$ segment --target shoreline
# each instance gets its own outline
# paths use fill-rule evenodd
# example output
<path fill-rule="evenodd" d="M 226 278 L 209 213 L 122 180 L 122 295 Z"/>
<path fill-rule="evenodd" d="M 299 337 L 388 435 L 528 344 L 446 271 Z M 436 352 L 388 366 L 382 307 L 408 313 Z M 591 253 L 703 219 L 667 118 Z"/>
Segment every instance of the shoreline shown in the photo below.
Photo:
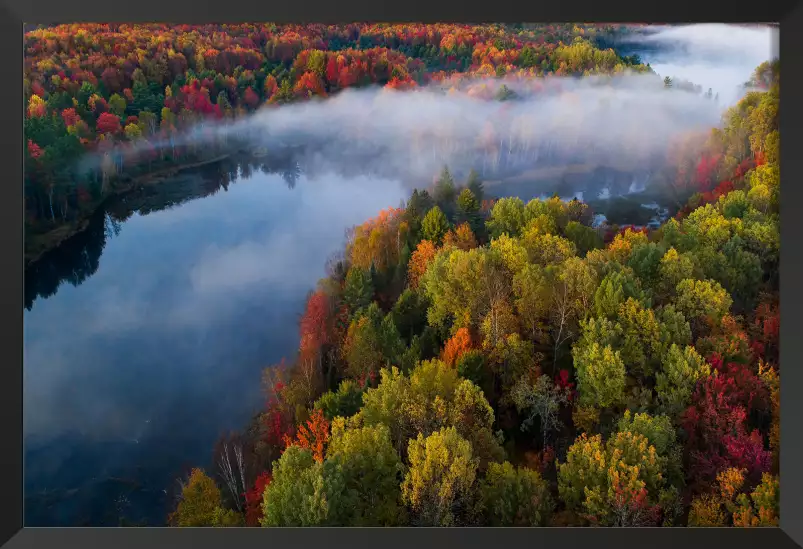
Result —
<path fill-rule="evenodd" d="M 139 187 L 154 185 L 181 172 L 221 162 L 235 155 L 238 151 L 233 151 L 209 159 L 187 164 L 172 166 L 144 174 L 120 183 L 118 187 L 101 201 L 96 208 L 86 214 L 76 221 L 57 227 L 45 233 L 30 237 L 24 236 L 24 259 L 25 269 L 34 265 L 49 252 L 57 248 L 66 241 L 87 229 L 91 217 L 107 204 L 109 200 L 123 196 Z M 26 245 L 30 243 L 35 245 L 30 248 Z"/>

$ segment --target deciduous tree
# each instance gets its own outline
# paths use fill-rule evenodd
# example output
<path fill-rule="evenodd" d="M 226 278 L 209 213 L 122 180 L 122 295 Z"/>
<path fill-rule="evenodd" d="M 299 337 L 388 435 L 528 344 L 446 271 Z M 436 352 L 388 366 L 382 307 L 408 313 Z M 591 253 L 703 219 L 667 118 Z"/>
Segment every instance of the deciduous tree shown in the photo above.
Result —
<path fill-rule="evenodd" d="M 714 325 L 720 322 L 722 318 L 729 310 L 732 304 L 732 300 L 725 289 L 720 286 L 717 282 L 709 280 L 702 280 L 686 279 L 679 282 L 676 288 L 677 293 L 676 306 L 692 324 L 693 331 L 697 334 L 708 325 Z"/>
<path fill-rule="evenodd" d="M 480 389 L 470 381 L 460 379 L 456 370 L 447 366 L 439 360 L 423 361 L 406 377 L 398 369 L 382 370 L 380 374 L 381 380 L 377 388 L 368 390 L 363 397 L 362 416 L 366 425 L 384 424 L 389 428 L 394 445 L 400 454 L 404 454 L 408 440 L 420 433 L 426 436 L 444 427 L 455 427 L 461 435 L 471 441 L 477 457 L 486 462 L 498 456 L 501 450 L 495 440 L 492 431 L 494 413 Z"/>
<path fill-rule="evenodd" d="M 354 380 L 346 379 L 341 382 L 336 391 L 329 391 L 323 394 L 314 404 L 314 409 L 322 411 L 325 418 L 330 421 L 339 416 L 346 418 L 350 417 L 358 413 L 362 405 L 362 395 L 365 389 Z"/>
<path fill-rule="evenodd" d="M 271 474 L 267 471 L 263 471 L 257 478 L 252 488 L 245 494 L 246 506 L 246 516 L 245 520 L 246 526 L 253 527 L 259 526 L 263 516 L 263 511 L 262 507 L 264 491 L 271 480 Z"/>
<path fill-rule="evenodd" d="M 657 503 L 664 484 L 663 472 L 664 462 L 645 436 L 625 431 L 613 435 L 603 447 L 600 435 L 589 438 L 582 434 L 569 449 L 565 463 L 558 465 L 558 482 L 559 492 L 567 507 L 586 516 L 592 523 L 610 526 L 643 526 L 656 524 L 658 520 Z"/>
<path fill-rule="evenodd" d="M 471 227 L 468 223 L 462 223 L 453 230 L 449 230 L 445 235 L 443 240 L 444 244 L 444 247 L 452 246 L 465 251 L 478 247 L 478 243 L 474 233 Z"/>
<path fill-rule="evenodd" d="M 398 454 L 392 444 L 388 428 L 381 424 L 367 427 L 348 427 L 344 418 L 337 418 L 332 424 L 332 435 L 327 454 L 327 460 L 337 461 L 342 468 L 346 490 L 354 494 L 354 506 L 350 511 L 346 524 L 353 526 L 394 526 L 404 524 L 406 517 L 401 502 L 400 480 L 403 467 Z"/>
<path fill-rule="evenodd" d="M 486 525 L 492 526 L 546 526 L 554 509 L 554 502 L 550 494 L 548 484 L 537 471 L 523 468 L 515 468 L 508 462 L 490 464 L 479 488 L 480 502 Z"/>
<path fill-rule="evenodd" d="M 295 440 L 291 440 L 287 436 L 286 446 L 296 445 L 301 448 L 310 450 L 313 458 L 318 462 L 323 462 L 326 448 L 330 435 L 330 423 L 324 415 L 323 410 L 319 409 L 315 409 L 305 425 L 299 425 L 297 431 Z"/>
<path fill-rule="evenodd" d="M 542 269 L 538 265 L 526 264 L 523 269 L 515 274 L 513 278 L 513 284 L 514 304 L 522 326 L 523 331 L 532 341 L 543 341 L 546 337 L 549 309 L 551 302 L 550 287 Z"/>
<path fill-rule="evenodd" d="M 97 121 L 96 126 L 97 131 L 102 134 L 117 134 L 121 129 L 119 117 L 111 113 L 105 112 L 100 114 Z"/>
<path fill-rule="evenodd" d="M 568 259 L 559 267 L 550 266 L 545 270 L 551 287 L 550 328 L 553 352 L 553 367 L 557 360 L 561 349 L 564 344 L 577 336 L 579 329 L 579 322 L 584 319 L 591 309 L 592 300 L 597 286 L 597 281 L 594 271 L 581 259 L 574 257 Z"/>
<path fill-rule="evenodd" d="M 559 417 L 561 406 L 568 404 L 571 393 L 570 387 L 562 387 L 554 383 L 548 375 L 540 375 L 533 383 L 528 376 L 522 377 L 512 389 L 511 398 L 519 413 L 524 414 L 525 418 L 521 425 L 522 430 L 531 429 L 536 418 L 538 418 L 542 435 L 542 448 L 546 448 L 549 434 L 562 428 L 563 424 Z"/>
<path fill-rule="evenodd" d="M 346 477 L 339 461 L 326 461 L 322 463 L 315 460 L 311 451 L 296 445 L 291 445 L 273 465 L 273 479 L 264 491 L 262 526 L 332 526 L 345 523 L 355 504 L 354 494 L 346 490 Z"/>
<path fill-rule="evenodd" d="M 437 250 L 432 241 L 424 239 L 420 241 L 411 256 L 408 269 L 409 269 L 408 279 L 411 288 L 416 289 L 421 278 L 434 258 Z"/>
<path fill-rule="evenodd" d="M 502 198 L 495 203 L 491 211 L 489 220 L 485 223 L 489 233 L 492 238 L 496 238 L 504 234 L 511 236 L 518 236 L 525 224 L 524 202 L 518 198 Z"/>
<path fill-rule="evenodd" d="M 425 526 L 452 526 L 461 524 L 469 510 L 477 472 L 477 461 L 472 454 L 471 444 L 459 435 L 455 428 L 445 428 L 426 437 L 421 433 L 414 439 L 410 440 L 408 451 L 410 466 L 402 485 L 402 497 L 410 510 L 414 524 Z"/>
<path fill-rule="evenodd" d="M 460 328 L 446 343 L 441 357 L 445 364 L 449 366 L 454 366 L 461 356 L 472 348 L 472 343 L 470 334 L 467 328 Z"/>
<path fill-rule="evenodd" d="M 182 488 L 181 498 L 175 511 L 170 517 L 170 523 L 175 526 L 183 527 L 222 526 L 237 526 L 240 521 L 235 512 L 224 510 L 221 506 L 221 494 L 219 489 L 211 478 L 200 469 L 196 468 L 192 472 L 187 482 Z"/>

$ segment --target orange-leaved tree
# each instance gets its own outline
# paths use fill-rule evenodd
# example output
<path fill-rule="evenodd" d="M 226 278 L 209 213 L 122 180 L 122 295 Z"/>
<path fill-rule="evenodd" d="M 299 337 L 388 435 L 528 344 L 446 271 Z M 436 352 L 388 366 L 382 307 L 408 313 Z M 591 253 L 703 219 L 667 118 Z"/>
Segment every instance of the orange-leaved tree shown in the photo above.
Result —
<path fill-rule="evenodd" d="M 421 240 L 412 255 L 409 262 L 408 273 L 409 281 L 411 288 L 416 288 L 420 280 L 437 253 L 437 249 L 431 240 Z"/>
<path fill-rule="evenodd" d="M 294 441 L 285 435 L 286 446 L 295 445 L 311 451 L 315 460 L 319 462 L 323 462 L 325 454 L 325 450 L 330 436 L 330 423 L 325 417 L 322 410 L 319 409 L 314 411 L 305 424 L 299 425 L 296 436 L 296 440 Z"/>
<path fill-rule="evenodd" d="M 467 328 L 463 327 L 458 330 L 447 342 L 442 353 L 442 359 L 447 365 L 452 366 L 456 364 L 460 357 L 472 348 L 472 343 L 470 334 Z"/>

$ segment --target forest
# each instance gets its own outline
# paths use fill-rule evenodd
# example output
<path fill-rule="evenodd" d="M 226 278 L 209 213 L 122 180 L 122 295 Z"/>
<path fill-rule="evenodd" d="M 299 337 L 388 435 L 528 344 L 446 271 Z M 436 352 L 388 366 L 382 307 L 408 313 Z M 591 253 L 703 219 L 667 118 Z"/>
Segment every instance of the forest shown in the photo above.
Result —
<path fill-rule="evenodd" d="M 222 137 L 203 144 L 180 139 L 190 127 L 201 133 L 269 106 L 330 96 L 346 88 L 381 86 L 391 89 L 409 89 L 433 83 L 501 77 L 538 82 L 531 77 L 620 73 L 626 70 L 649 72 L 636 56 L 621 57 L 611 49 L 599 49 L 594 45 L 610 36 L 633 31 L 624 25 L 423 25 L 417 24 L 285 25 L 263 24 L 213 25 L 180 25 L 74 24 L 31 29 L 25 35 L 24 78 L 25 105 L 25 206 L 26 256 L 30 261 L 74 231 L 111 195 L 130 190 L 137 179 L 179 166 L 213 161 L 231 152 L 232 144 Z M 504 86 L 494 99 L 505 100 L 514 94 Z"/>
<path fill-rule="evenodd" d="M 756 84 L 699 144 L 696 164 L 677 166 L 677 180 L 698 187 L 685 206 L 657 230 L 625 228 L 602 230 L 590 227 L 591 210 L 583 202 L 489 197 L 477 172 L 458 182 L 446 166 L 434 184 L 414 191 L 404 207 L 387 209 L 353 229 L 343 252 L 327 261 L 327 275 L 309 295 L 301 321 L 298 355 L 264 370 L 265 407 L 245 430 L 219 439 L 213 472 L 195 468 L 183 484 L 169 522 L 175 526 L 777 526 L 779 518 L 779 384 L 778 337 L 779 192 L 778 123 L 779 63 L 759 65 L 751 81 Z"/>
<path fill-rule="evenodd" d="M 777 60 L 756 67 L 743 98 L 723 114 L 721 126 L 668 141 L 662 178 L 674 202 L 672 218 L 658 228 L 593 224 L 593 210 L 585 202 L 494 196 L 479 167 L 466 175 L 444 166 L 434 182 L 422 180 L 403 206 L 384 210 L 350 231 L 343 252 L 322 261 L 328 274 L 311 290 L 299 323 L 299 347 L 295 355 L 264 369 L 265 406 L 242 431 L 222 437 L 213 449 L 214 466 L 194 469 L 182 482 L 168 523 L 177 526 L 771 526 L 779 521 L 779 69 Z M 553 24 L 145 25 L 86 23 L 29 29 L 25 34 L 25 257 L 30 261 L 83 228 L 102 236 L 96 213 L 112 197 L 129 191 L 149 205 L 150 194 L 136 185 L 180 167 L 211 163 L 235 154 L 238 145 L 214 129 L 287 104 L 321 100 L 351 87 L 402 90 L 457 87 L 488 101 L 515 101 L 514 82 L 538 94 L 546 83 L 572 78 L 654 72 L 636 56 L 622 56 L 609 46 L 614 37 L 636 31 L 634 25 Z M 657 75 L 659 87 L 704 95 L 695 84 Z M 192 131 L 208 140 L 184 139 Z"/>

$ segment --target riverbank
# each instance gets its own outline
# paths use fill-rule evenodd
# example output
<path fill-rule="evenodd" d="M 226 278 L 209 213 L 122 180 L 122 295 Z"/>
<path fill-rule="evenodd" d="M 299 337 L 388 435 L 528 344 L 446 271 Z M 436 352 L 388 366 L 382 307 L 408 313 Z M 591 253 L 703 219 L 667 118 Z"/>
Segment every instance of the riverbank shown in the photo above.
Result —
<path fill-rule="evenodd" d="M 182 172 L 218 163 L 237 154 L 242 151 L 232 151 L 212 158 L 187 164 L 173 165 L 132 178 L 119 181 L 114 190 L 99 203 L 97 207 L 83 215 L 80 219 L 64 225 L 59 226 L 45 233 L 34 235 L 25 235 L 24 246 L 24 259 L 26 268 L 34 264 L 49 251 L 56 248 L 68 239 L 85 230 L 89 225 L 89 219 L 107 204 L 109 200 L 120 197 L 138 188 L 159 183 Z"/>

